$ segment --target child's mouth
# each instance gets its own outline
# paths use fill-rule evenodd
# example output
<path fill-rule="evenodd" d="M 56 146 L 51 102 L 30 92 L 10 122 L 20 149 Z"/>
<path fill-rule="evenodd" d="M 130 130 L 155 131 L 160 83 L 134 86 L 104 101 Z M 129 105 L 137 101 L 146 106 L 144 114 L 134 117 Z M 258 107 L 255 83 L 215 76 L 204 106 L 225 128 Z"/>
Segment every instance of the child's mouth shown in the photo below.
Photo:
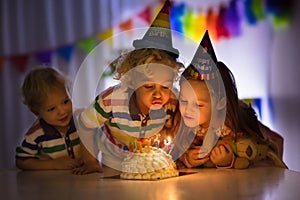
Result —
<path fill-rule="evenodd" d="M 162 105 L 162 103 L 160 102 L 154 101 L 156 102 L 152 102 L 152 105 Z"/>
<path fill-rule="evenodd" d="M 185 119 L 190 121 L 194 119 L 194 118 L 190 116 L 186 116 L 186 114 L 184 117 Z"/>
<path fill-rule="evenodd" d="M 68 120 L 68 116 L 64 117 L 58 120 L 61 122 L 62 122 L 62 123 L 67 121 Z"/>

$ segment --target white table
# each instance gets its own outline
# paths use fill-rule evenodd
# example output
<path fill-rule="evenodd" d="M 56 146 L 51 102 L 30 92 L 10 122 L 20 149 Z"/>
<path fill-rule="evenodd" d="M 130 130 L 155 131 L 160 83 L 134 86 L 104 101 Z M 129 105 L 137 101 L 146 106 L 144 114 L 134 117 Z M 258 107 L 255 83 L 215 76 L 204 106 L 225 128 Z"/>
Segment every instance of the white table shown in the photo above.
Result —
<path fill-rule="evenodd" d="M 198 169 L 196 173 L 168 179 L 155 181 L 122 180 L 109 177 L 118 173 L 109 169 L 102 174 L 73 175 L 68 171 L 30 171 L 8 170 L 0 170 L 0 177 L 1 187 L 0 199 L 21 199 L 29 200 L 41 199 L 45 200 L 50 199 L 80 199 L 84 200 L 97 199 L 129 199 L 133 200 L 140 199 L 168 199 L 172 200 L 195 199 L 229 199 L 233 200 L 238 199 L 261 199 L 295 200 L 300 199 L 300 173 L 284 169 L 272 167 L 260 167 L 242 170 L 228 169 Z"/>

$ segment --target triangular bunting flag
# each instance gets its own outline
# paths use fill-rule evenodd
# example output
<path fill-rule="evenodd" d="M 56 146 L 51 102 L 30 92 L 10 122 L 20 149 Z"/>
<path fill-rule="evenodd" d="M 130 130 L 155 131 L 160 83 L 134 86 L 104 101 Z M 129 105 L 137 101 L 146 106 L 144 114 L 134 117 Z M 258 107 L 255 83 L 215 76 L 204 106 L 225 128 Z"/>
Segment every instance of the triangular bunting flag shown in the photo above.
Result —
<path fill-rule="evenodd" d="M 86 53 L 90 53 L 96 46 L 98 41 L 93 37 L 89 37 L 89 38 L 82 40 L 77 43 L 77 46 Z"/>
<path fill-rule="evenodd" d="M 70 62 L 71 58 L 74 48 L 74 46 L 72 45 L 68 45 L 70 46 L 65 46 L 58 49 L 57 52 L 60 56 L 61 56 L 68 62 Z"/>
<path fill-rule="evenodd" d="M 194 27 L 195 25 L 194 29 L 193 36 L 195 40 L 195 41 L 199 42 L 203 36 L 206 30 L 206 16 L 204 14 L 200 13 L 194 18 Z"/>
<path fill-rule="evenodd" d="M 266 16 L 265 17 L 264 4 L 264 0 L 253 0 L 251 8 L 252 8 L 252 11 L 257 19 L 259 20 L 263 20 Z"/>
<path fill-rule="evenodd" d="M 289 26 L 290 20 L 290 15 L 289 13 L 285 13 L 280 16 L 275 16 L 275 15 L 271 17 L 271 20 L 274 28 L 276 29 L 285 28 Z"/>
<path fill-rule="evenodd" d="M 244 3 L 244 7 L 245 17 L 249 24 L 252 25 L 256 24 L 257 23 L 257 19 L 254 13 L 253 12 L 252 6 L 253 2 L 253 0 L 245 0 Z"/>
<path fill-rule="evenodd" d="M 231 1 L 228 8 L 226 9 L 225 13 L 225 17 L 224 22 L 227 30 L 229 31 L 229 35 L 232 36 L 239 36 L 242 32 L 242 27 L 241 29 L 242 23 L 242 11 L 243 13 L 241 6 L 238 5 L 238 2 L 234 1 Z"/>
<path fill-rule="evenodd" d="M 24 73 L 26 70 L 27 64 L 30 56 L 28 55 L 15 55 L 17 56 L 12 56 L 11 55 L 10 60 L 14 66 L 18 69 L 19 72 Z"/>
<path fill-rule="evenodd" d="M 186 6 L 184 3 L 180 3 L 182 4 L 175 5 L 171 7 L 170 14 L 170 21 L 172 30 L 174 30 L 181 33 L 184 33 L 183 28 L 183 22 L 182 17 L 184 20 L 184 17 Z"/>
<path fill-rule="evenodd" d="M 194 39 L 193 36 L 193 32 L 194 28 L 193 23 L 194 19 L 192 10 L 191 9 L 187 9 L 187 11 L 183 20 L 183 24 L 184 30 L 185 35 L 189 38 Z"/>
<path fill-rule="evenodd" d="M 104 41 L 105 40 L 109 42 L 110 46 L 113 46 L 113 37 L 112 39 L 113 32 L 113 28 L 109 28 L 109 29 L 103 32 L 101 32 L 97 34 L 97 38 L 101 41 Z"/>
<path fill-rule="evenodd" d="M 218 38 L 225 37 L 225 38 L 229 38 L 230 34 L 229 36 L 229 31 L 226 26 L 226 15 L 225 17 L 226 13 L 226 8 L 223 6 L 221 6 L 219 12 L 219 14 L 217 22 L 217 34 Z"/>
<path fill-rule="evenodd" d="M 40 64 L 50 64 L 51 66 L 52 58 L 52 54 L 53 54 L 52 50 L 48 50 L 44 51 L 35 53 L 35 58 L 40 62 L 42 63 Z"/>
<path fill-rule="evenodd" d="M 210 8 L 207 14 L 207 19 L 206 17 L 207 22 L 206 20 L 207 29 L 209 32 L 212 39 L 212 40 L 217 41 L 219 39 L 217 33 L 217 26 L 218 16 L 216 12 L 211 8 Z"/>
<path fill-rule="evenodd" d="M 138 17 L 145 21 L 148 25 L 149 24 L 152 22 L 151 12 L 151 9 L 148 5 L 145 10 L 138 14 Z"/>
<path fill-rule="evenodd" d="M 132 35 L 133 23 L 132 19 L 128 19 L 128 20 L 120 24 L 119 25 L 120 30 L 123 31 L 128 31 L 129 29 L 129 34 Z"/>

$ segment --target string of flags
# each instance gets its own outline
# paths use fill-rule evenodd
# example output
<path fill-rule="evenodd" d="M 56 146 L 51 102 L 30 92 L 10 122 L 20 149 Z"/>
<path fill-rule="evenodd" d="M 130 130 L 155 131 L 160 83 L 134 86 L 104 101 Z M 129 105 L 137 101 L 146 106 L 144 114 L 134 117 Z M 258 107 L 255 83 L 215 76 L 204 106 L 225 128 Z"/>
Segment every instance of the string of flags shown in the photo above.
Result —
<path fill-rule="evenodd" d="M 209 30 L 212 41 L 218 41 L 221 39 L 228 39 L 242 35 L 242 23 L 246 23 L 251 25 L 255 25 L 263 20 L 269 19 L 273 25 L 274 29 L 284 28 L 288 26 L 290 21 L 291 15 L 290 9 L 292 0 L 232 0 L 225 4 L 221 4 L 216 7 L 211 7 L 204 11 L 201 7 L 197 8 L 192 8 L 187 4 L 183 2 L 179 3 L 174 2 L 171 8 L 170 20 L 172 29 L 181 33 L 197 42 L 199 42 L 205 31 L 205 30 Z M 149 6 L 141 12 L 129 19 L 118 24 L 117 27 L 112 27 L 107 30 L 78 41 L 73 44 L 70 44 L 51 49 L 44 49 L 34 52 L 30 52 L 22 54 L 0 56 L 0 70 L 1 70 L 5 62 L 11 62 L 14 67 L 21 73 L 25 73 L 30 59 L 35 59 L 38 63 L 51 65 L 52 58 L 54 54 L 61 56 L 65 61 L 70 62 L 75 48 L 79 49 L 86 54 L 90 53 L 99 42 L 112 37 L 116 28 L 120 31 L 127 31 L 129 35 L 131 30 L 134 28 L 134 20 L 142 20 L 147 26 L 151 24 L 157 10 L 159 10 L 160 5 L 155 8 Z M 111 45 L 113 45 L 113 41 L 111 41 Z"/>
<path fill-rule="evenodd" d="M 201 10 L 201 8 L 190 8 L 186 3 L 181 3 L 173 6 L 171 12 L 171 25 L 172 29 L 181 33 L 198 42 L 204 34 L 205 30 L 209 30 L 210 36 L 213 41 L 217 41 L 222 38 L 230 39 L 230 38 L 238 36 L 242 34 L 242 23 L 246 23 L 250 25 L 255 25 L 263 20 L 270 19 L 274 29 L 286 28 L 289 24 L 291 15 L 292 0 L 231 0 L 226 5 L 221 3 L 218 7 L 210 7 L 206 10 Z"/>

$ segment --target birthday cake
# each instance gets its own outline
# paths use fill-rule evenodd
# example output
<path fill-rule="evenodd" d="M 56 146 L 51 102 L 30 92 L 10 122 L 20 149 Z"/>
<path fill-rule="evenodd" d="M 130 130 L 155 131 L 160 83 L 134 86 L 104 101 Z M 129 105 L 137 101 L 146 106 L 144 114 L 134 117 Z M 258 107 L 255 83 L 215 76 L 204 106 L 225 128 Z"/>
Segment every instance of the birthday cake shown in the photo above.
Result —
<path fill-rule="evenodd" d="M 174 177 L 179 175 L 179 173 L 176 169 L 176 165 L 172 159 L 173 158 L 162 149 L 150 146 L 146 146 L 135 152 L 131 153 L 126 157 L 122 163 L 121 168 L 122 168 L 122 172 L 120 176 L 123 179 L 149 180 L 154 180 L 167 178 Z"/>

